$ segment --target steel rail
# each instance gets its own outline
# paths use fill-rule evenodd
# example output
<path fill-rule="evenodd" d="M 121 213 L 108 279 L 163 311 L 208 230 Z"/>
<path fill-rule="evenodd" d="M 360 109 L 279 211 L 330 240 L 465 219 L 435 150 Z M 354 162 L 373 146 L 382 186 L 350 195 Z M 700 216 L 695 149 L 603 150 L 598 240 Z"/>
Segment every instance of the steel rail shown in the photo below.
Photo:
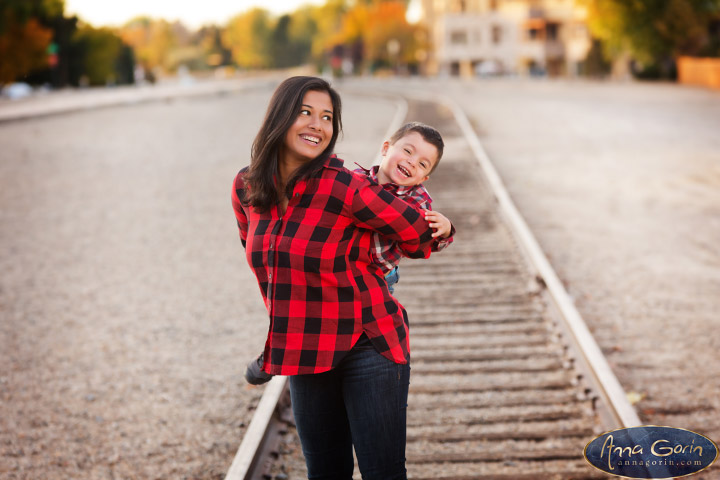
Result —
<path fill-rule="evenodd" d="M 287 389 L 287 378 L 282 376 L 275 376 L 266 386 L 252 420 L 246 432 L 229 469 L 225 477 L 226 480 L 248 480 L 260 477 L 259 470 L 262 466 L 261 458 L 264 447 L 267 443 L 269 435 L 272 431 L 271 424 L 279 416 L 278 407 L 280 401 Z"/>
<path fill-rule="evenodd" d="M 602 397 L 602 403 L 610 409 L 610 418 L 603 419 L 612 426 L 627 427 L 640 425 L 641 422 L 635 410 L 629 402 L 624 391 L 591 333 L 528 226 L 516 207 L 498 173 L 484 149 L 474 129 L 462 108 L 453 100 L 448 97 L 441 97 L 442 103 L 451 110 L 482 169 L 485 176 L 498 202 L 499 208 L 514 233 L 523 252 L 534 269 L 541 285 L 545 285 L 550 297 L 560 313 L 561 327 L 568 332 L 577 348 L 575 349 L 579 363 L 578 367 L 589 375 L 587 379 L 595 387 L 595 391 Z"/>
<path fill-rule="evenodd" d="M 598 412 L 604 424 L 611 428 L 635 426 L 641 422 L 588 328 L 528 226 L 515 206 L 495 168 L 484 149 L 465 113 L 459 105 L 448 97 L 441 97 L 435 102 L 449 109 L 461 130 L 482 170 L 502 215 L 516 240 L 525 259 L 539 285 L 544 286 L 549 306 L 555 306 L 554 315 L 569 341 L 565 342 L 574 354 L 576 368 L 580 371 L 599 401 Z M 286 378 L 280 377 L 275 379 L 267 386 L 254 417 L 245 435 L 226 477 L 227 480 L 246 480 L 260 478 L 261 456 L 274 420 L 279 419 L 278 404 L 287 389 Z M 428 97 L 404 90 L 400 96 L 389 92 L 373 91 L 373 95 L 393 98 L 397 105 L 397 109 L 386 136 L 392 134 L 402 123 L 408 111 L 407 99 L 427 101 Z M 374 162 L 379 164 L 379 154 Z"/>

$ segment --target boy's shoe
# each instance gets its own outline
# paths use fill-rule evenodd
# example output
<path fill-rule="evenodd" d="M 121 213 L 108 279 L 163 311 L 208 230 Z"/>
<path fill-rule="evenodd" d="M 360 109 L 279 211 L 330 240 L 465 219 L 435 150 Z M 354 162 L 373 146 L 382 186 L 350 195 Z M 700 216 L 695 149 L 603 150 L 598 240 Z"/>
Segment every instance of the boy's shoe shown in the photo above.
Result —
<path fill-rule="evenodd" d="M 245 374 L 245 378 L 247 382 L 253 385 L 260 385 L 268 382 L 273 376 L 273 375 L 267 373 L 262 370 L 263 362 L 263 354 L 260 354 L 257 358 L 252 360 L 247 366 Z"/>

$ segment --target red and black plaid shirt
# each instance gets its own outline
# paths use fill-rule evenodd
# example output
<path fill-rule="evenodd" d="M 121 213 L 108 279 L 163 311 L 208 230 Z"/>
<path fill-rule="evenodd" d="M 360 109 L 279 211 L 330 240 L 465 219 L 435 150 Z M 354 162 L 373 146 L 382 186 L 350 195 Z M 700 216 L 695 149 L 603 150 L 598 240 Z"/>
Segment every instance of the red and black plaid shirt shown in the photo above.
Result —
<path fill-rule="evenodd" d="M 398 243 L 406 257 L 428 258 L 433 243 L 432 230 L 419 212 L 361 175 L 345 169 L 341 160 L 332 156 L 314 178 L 296 183 L 284 214 L 276 206 L 263 214 L 241 203 L 245 188 L 242 169 L 235 179 L 232 202 L 247 259 L 257 278 L 270 318 L 270 326 L 264 353 L 264 370 L 272 374 L 289 375 L 325 372 L 336 366 L 364 331 L 381 354 L 397 363 L 406 363 L 409 357 L 407 314 L 402 306 L 388 291 L 381 269 L 372 260 L 369 254 L 374 230 Z"/>
<path fill-rule="evenodd" d="M 403 256 L 401 248 L 393 241 L 376 232 L 374 232 L 371 253 L 374 262 L 379 265 L 386 274 L 395 268 Z M 385 190 L 393 194 L 421 212 L 423 209 L 432 210 L 432 199 L 429 193 L 422 183 L 417 185 L 407 186 L 402 186 L 392 183 L 381 184 Z M 446 238 L 436 238 L 432 246 L 432 252 L 441 251 L 454 241 L 455 228 L 451 225 L 450 235 Z M 356 163 L 360 168 L 353 170 L 364 175 L 379 184 L 377 174 L 380 166 L 376 165 L 368 170 Z"/>

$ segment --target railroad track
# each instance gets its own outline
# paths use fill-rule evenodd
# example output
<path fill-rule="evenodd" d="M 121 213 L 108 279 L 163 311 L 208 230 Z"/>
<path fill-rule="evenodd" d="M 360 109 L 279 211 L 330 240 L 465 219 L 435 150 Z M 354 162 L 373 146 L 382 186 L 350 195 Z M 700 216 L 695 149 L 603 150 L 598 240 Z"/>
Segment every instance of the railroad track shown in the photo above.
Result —
<path fill-rule="evenodd" d="M 405 106 L 408 118 L 438 126 L 446 141 L 446 156 L 428 183 L 436 209 L 450 217 L 459 231 L 453 246 L 425 261 L 404 261 L 396 295 L 409 312 L 412 367 L 408 415 L 407 469 L 411 479 L 491 479 L 496 480 L 605 479 L 609 476 L 591 468 L 583 459 L 583 448 L 590 439 L 604 431 L 640 423 L 605 360 L 503 188 L 463 113 L 456 106 L 409 99 Z M 283 379 L 276 378 L 268 388 L 226 479 L 273 478 L 272 461 L 293 431 Z M 305 472 L 286 467 L 280 478 L 304 478 Z"/>

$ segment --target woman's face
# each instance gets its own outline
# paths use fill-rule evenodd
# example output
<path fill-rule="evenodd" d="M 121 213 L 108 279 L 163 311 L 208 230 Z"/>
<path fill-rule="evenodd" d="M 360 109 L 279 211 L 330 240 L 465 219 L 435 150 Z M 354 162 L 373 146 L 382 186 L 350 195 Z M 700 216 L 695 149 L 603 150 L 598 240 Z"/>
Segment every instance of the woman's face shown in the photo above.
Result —
<path fill-rule="evenodd" d="M 303 163 L 313 160 L 325 150 L 330 142 L 333 134 L 333 108 L 330 96 L 326 91 L 308 91 L 304 95 L 300 111 L 294 123 L 289 129 L 285 136 L 283 153 L 286 160 Z"/>

